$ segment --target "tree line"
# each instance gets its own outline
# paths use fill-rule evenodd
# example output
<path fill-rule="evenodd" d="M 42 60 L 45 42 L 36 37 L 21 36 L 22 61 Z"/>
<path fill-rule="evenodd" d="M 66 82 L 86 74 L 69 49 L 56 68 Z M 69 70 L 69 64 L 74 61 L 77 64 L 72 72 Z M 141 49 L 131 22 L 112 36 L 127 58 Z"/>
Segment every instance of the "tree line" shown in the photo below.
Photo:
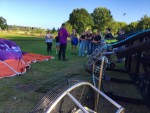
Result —
<path fill-rule="evenodd" d="M 70 34 L 73 28 L 76 29 L 79 34 L 88 29 L 90 29 L 94 32 L 96 32 L 98 30 L 102 32 L 103 33 L 105 33 L 105 29 L 109 27 L 110 28 L 112 29 L 112 32 L 114 35 L 117 34 L 118 29 L 122 28 L 123 29 L 124 29 L 126 33 L 136 32 L 134 31 L 149 29 L 150 27 L 150 17 L 149 17 L 146 15 L 142 16 L 140 20 L 135 22 L 130 22 L 132 23 L 128 24 L 124 22 L 118 22 L 114 20 L 113 15 L 112 15 L 110 10 L 105 7 L 97 7 L 99 8 L 95 8 L 93 12 L 90 14 L 86 9 L 82 8 L 79 9 L 79 8 L 73 10 L 69 16 L 69 20 L 66 21 L 66 25 L 68 32 L 69 30 Z M 12 25 L 12 30 L 20 30 L 32 33 L 45 33 L 46 30 L 39 28 L 27 27 L 19 28 L 19 27 L 14 25 L 13 27 Z M 7 22 L 5 18 L 1 17 L 0 18 L 0 28 L 3 30 L 5 30 L 9 28 L 10 26 L 7 25 Z M 52 33 L 56 33 L 58 30 L 58 29 L 56 30 L 53 26 Z M 125 16 L 125 12 L 124 14 L 121 16 Z"/>
<path fill-rule="evenodd" d="M 143 16 L 140 20 L 135 22 L 130 22 L 132 23 L 128 24 L 124 22 L 118 22 L 114 20 L 113 15 L 112 15 L 110 10 L 104 7 L 98 7 L 100 8 L 95 8 L 93 12 L 90 15 L 87 10 L 83 8 L 79 9 L 78 8 L 73 10 L 69 17 L 69 19 L 66 23 L 68 24 L 66 25 L 72 26 L 73 29 L 74 28 L 80 33 L 84 31 L 84 30 L 91 29 L 93 31 L 99 30 L 100 31 L 103 33 L 104 33 L 106 28 L 108 28 L 108 27 L 112 29 L 112 33 L 115 35 L 118 31 L 118 29 L 122 28 L 123 29 L 127 32 L 126 33 L 134 32 L 135 31 L 149 29 L 150 27 L 150 17 L 149 17 L 146 15 Z M 126 15 L 125 13 L 121 16 L 125 16 Z M 72 27 L 68 27 L 70 28 Z"/>

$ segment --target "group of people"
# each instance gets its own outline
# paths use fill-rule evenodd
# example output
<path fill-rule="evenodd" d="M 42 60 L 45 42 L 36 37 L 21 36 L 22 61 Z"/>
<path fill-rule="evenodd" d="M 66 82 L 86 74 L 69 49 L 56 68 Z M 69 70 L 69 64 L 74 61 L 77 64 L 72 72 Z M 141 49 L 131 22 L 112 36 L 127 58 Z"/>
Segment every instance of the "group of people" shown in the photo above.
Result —
<path fill-rule="evenodd" d="M 79 48 L 79 52 L 78 56 L 84 56 L 85 55 L 85 51 L 86 51 L 88 56 L 89 55 L 100 45 L 100 40 L 101 42 L 102 37 L 99 31 L 96 32 L 98 33 L 91 33 L 91 31 L 89 30 L 86 32 L 84 32 L 82 33 L 80 39 L 79 37 L 80 43 Z"/>
<path fill-rule="evenodd" d="M 64 22 L 59 30 L 58 34 L 59 35 L 55 37 L 56 43 L 56 53 L 58 53 L 58 59 L 61 60 L 66 61 L 66 56 L 65 56 L 67 44 L 67 37 L 71 37 L 70 36 L 68 32 L 65 27 L 66 27 Z M 45 36 L 47 47 L 47 51 L 48 53 L 52 52 L 52 47 L 53 37 L 50 32 L 50 30 L 48 30 L 46 36 Z"/>
<path fill-rule="evenodd" d="M 67 30 L 66 29 L 65 23 L 63 23 L 60 29 L 59 28 L 58 34 L 55 38 L 56 44 L 56 54 L 58 54 L 58 59 L 60 60 L 67 61 L 66 56 L 67 39 L 67 37 L 70 37 L 71 43 L 71 47 L 72 51 L 71 54 L 76 55 L 77 53 L 77 45 L 79 44 L 78 56 L 85 56 L 85 53 L 87 53 L 87 56 L 91 55 L 94 50 L 99 46 L 100 46 L 101 43 L 100 43 L 102 39 L 103 39 L 101 34 L 100 31 L 97 31 L 97 33 L 93 33 L 89 30 L 86 32 L 81 33 L 81 36 L 79 37 L 76 30 L 74 29 L 72 30 L 72 34 L 69 34 Z M 48 53 L 51 52 L 52 48 L 53 37 L 50 32 L 51 31 L 48 31 L 45 37 L 46 39 L 47 47 L 47 51 Z M 106 29 L 106 34 L 104 38 L 105 39 L 112 39 L 114 38 L 111 32 L 111 29 L 109 28 Z M 118 35 L 123 35 L 124 33 L 124 32 L 121 28 L 118 33 L 120 34 Z"/>

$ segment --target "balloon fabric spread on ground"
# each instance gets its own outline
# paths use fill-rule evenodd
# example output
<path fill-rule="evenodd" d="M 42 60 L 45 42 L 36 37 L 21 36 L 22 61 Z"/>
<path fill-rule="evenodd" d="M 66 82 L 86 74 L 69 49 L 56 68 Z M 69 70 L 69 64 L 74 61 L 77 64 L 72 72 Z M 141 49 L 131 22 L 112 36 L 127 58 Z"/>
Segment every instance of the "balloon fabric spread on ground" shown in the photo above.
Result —
<path fill-rule="evenodd" d="M 25 73 L 27 68 L 29 68 L 31 63 L 38 61 L 43 61 L 55 58 L 51 56 L 46 56 L 38 54 L 30 53 L 22 53 L 21 49 L 15 42 L 8 40 L 0 38 L 0 78 L 7 77 L 9 77 L 17 75 L 23 74 Z"/>

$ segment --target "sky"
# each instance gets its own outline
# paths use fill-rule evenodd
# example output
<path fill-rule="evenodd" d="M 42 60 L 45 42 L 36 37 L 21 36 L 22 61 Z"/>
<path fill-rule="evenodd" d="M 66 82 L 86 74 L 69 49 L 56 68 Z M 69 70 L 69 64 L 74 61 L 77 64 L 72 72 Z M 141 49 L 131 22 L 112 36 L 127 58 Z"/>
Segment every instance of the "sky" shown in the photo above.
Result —
<path fill-rule="evenodd" d="M 69 20 L 69 15 L 72 13 L 73 9 L 80 8 L 85 8 L 89 13 L 93 12 L 95 8 L 101 7 L 105 7 L 109 10 L 110 10 L 113 17 L 115 21 L 125 22 L 129 24 L 129 23 L 134 22 L 139 20 L 145 15 L 149 16 L 150 18 L 150 0 L 0 0 L 0 16 L 4 17 L 7 21 L 8 26 L 9 25 L 18 25 L 23 26 L 38 27 L 46 29 L 52 29 L 54 26 L 56 29 L 60 27 L 62 23 L 68 20 Z"/>

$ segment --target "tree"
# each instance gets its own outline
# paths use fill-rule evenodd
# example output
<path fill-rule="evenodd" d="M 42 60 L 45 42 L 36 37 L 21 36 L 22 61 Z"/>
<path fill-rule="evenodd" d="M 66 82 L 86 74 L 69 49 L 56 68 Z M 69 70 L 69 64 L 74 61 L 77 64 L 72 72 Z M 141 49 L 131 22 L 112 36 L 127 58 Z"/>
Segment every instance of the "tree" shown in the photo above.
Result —
<path fill-rule="evenodd" d="M 118 30 L 121 29 L 122 29 L 126 32 L 124 33 L 127 33 L 127 28 L 128 24 L 124 22 L 118 22 L 119 26 Z M 117 32 L 118 32 L 118 31 L 117 30 Z"/>
<path fill-rule="evenodd" d="M 94 24 L 93 21 L 92 16 L 88 13 L 86 9 L 82 8 L 80 9 L 74 9 L 72 13 L 71 12 L 69 19 L 69 23 L 73 26 L 71 27 L 75 28 L 78 32 L 79 33 L 83 32 L 86 28 L 93 25 Z"/>
<path fill-rule="evenodd" d="M 52 27 L 54 28 L 50 31 L 53 33 L 57 32 L 56 31 L 55 27 Z"/>
<path fill-rule="evenodd" d="M 111 11 L 104 7 L 98 7 L 100 8 L 95 8 L 92 14 L 90 15 L 92 15 L 95 26 L 97 26 L 98 30 L 103 31 L 101 30 L 106 29 L 107 26 L 111 24 L 109 23 L 112 22 L 113 18 L 111 14 Z"/>
<path fill-rule="evenodd" d="M 0 17 L 0 27 L 3 31 L 4 30 L 8 28 L 6 19 L 2 17 Z"/>
<path fill-rule="evenodd" d="M 72 26 L 69 22 L 68 20 L 65 24 L 66 26 L 67 31 L 70 33 L 72 32 Z"/>
<path fill-rule="evenodd" d="M 141 18 L 138 24 L 138 29 L 141 30 L 149 29 L 150 27 L 150 17 L 147 16 L 147 15 L 143 15 L 145 16 Z"/>
<path fill-rule="evenodd" d="M 127 23 L 123 22 L 118 22 L 119 26 L 119 28 L 124 29 L 127 27 Z"/>
<path fill-rule="evenodd" d="M 126 28 L 126 32 L 129 33 L 130 33 L 134 32 L 138 30 L 137 25 L 138 27 L 138 22 L 131 22 Z"/>
<path fill-rule="evenodd" d="M 111 29 L 112 34 L 115 36 L 120 28 L 119 22 L 113 21 L 111 22 L 106 26 Z M 105 32 L 105 28 L 104 31 L 101 32 Z"/>

